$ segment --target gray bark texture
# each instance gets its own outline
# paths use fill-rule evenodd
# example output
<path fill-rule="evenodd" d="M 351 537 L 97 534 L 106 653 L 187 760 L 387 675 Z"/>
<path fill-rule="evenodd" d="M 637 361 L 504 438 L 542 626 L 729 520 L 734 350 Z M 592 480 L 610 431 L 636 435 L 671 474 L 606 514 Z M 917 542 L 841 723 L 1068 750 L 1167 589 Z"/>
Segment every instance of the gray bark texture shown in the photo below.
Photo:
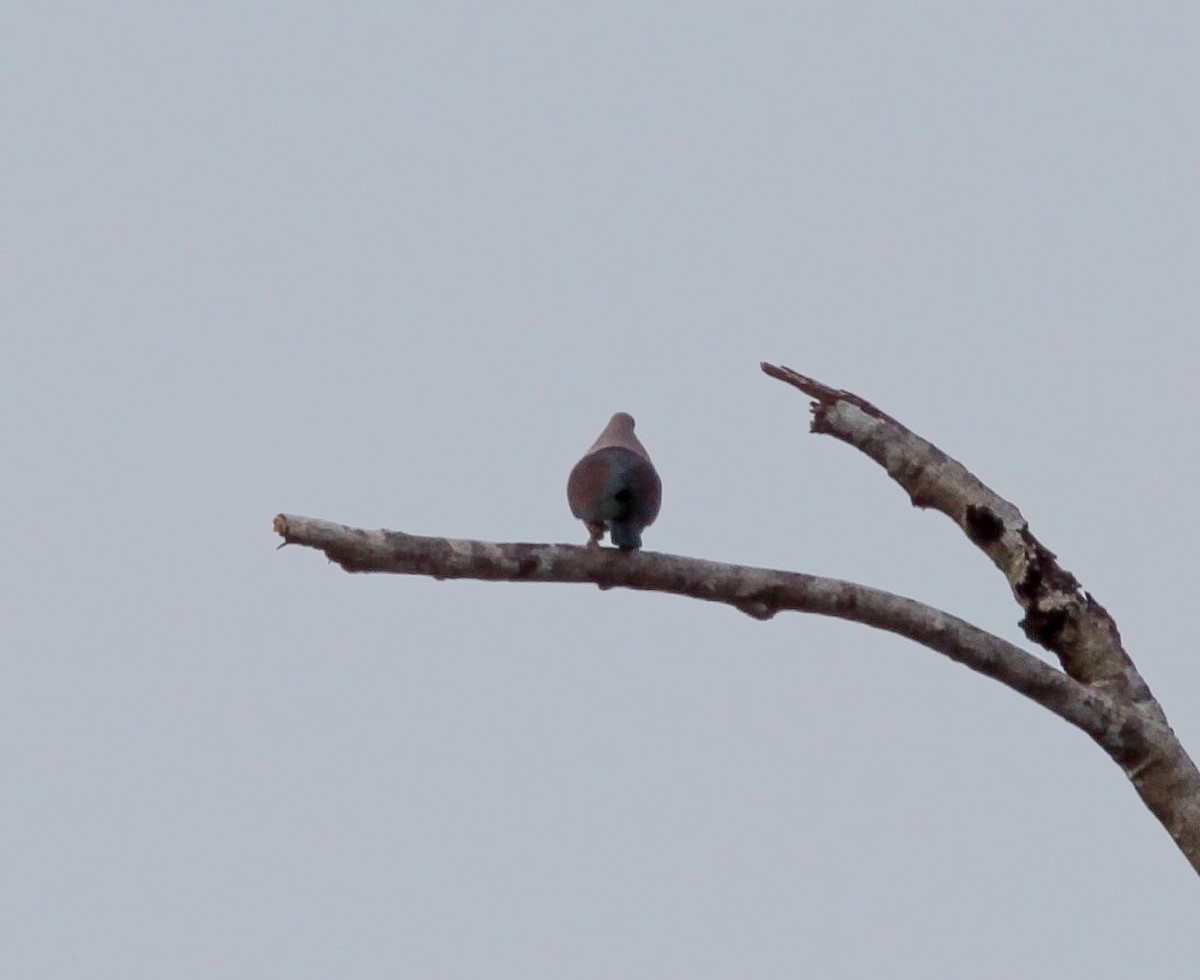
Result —
<path fill-rule="evenodd" d="M 1200 773 L 1169 727 L 1164 712 L 1123 647 L 1117 626 L 1107 612 L 1031 533 L 1019 510 L 989 489 L 959 463 L 860 397 L 828 387 L 788 368 L 763 363 L 762 371 L 795 387 L 813 399 L 811 431 L 840 439 L 878 462 L 907 493 L 915 506 L 937 510 L 949 516 L 1003 573 L 1024 616 L 1020 623 L 1027 637 L 1053 654 L 1061 668 L 947 613 L 909 599 L 858 584 L 799 573 L 726 564 L 666 554 L 558 544 L 502 543 L 416 536 L 397 531 L 359 529 L 303 516 L 279 514 L 273 525 L 285 543 L 316 548 L 347 571 L 424 575 L 438 579 L 581 583 L 667 593 L 728 604 L 758 620 L 785 610 L 837 617 L 899 634 L 1000 682 L 1083 730 L 1118 764 L 1194 868 L 1200 874 Z"/>

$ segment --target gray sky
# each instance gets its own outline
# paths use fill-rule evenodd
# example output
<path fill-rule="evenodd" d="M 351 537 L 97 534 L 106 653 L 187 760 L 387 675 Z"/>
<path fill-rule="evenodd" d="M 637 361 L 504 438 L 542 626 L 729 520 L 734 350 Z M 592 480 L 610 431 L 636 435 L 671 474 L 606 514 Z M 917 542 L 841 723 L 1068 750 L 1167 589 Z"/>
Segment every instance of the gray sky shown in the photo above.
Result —
<path fill-rule="evenodd" d="M 766 623 L 683 599 L 594 589 L 347 576 L 310 551 L 275 551 L 270 519 L 279 510 L 432 535 L 583 542 L 565 502 L 566 473 L 615 410 L 631 411 L 664 480 L 664 506 L 647 548 L 850 578 L 930 602 L 1024 644 L 1004 581 L 944 517 L 914 510 L 880 470 L 845 446 L 807 435 L 807 401 L 757 371 L 766 358 L 860 392 L 960 459 L 1020 506 L 1039 536 L 1107 607 L 1185 744 L 1200 753 L 1195 584 L 1200 126 L 1200 7 L 1039 4 L 120 4 L 7 3 L 2 12 L 2 376 L 7 519 L 0 710 L 0 973 L 7 977 L 924 977 L 1193 977 L 1200 949 L 1197 878 L 1106 756 L 1057 718 L 924 649 L 859 627 L 788 614 Z"/>

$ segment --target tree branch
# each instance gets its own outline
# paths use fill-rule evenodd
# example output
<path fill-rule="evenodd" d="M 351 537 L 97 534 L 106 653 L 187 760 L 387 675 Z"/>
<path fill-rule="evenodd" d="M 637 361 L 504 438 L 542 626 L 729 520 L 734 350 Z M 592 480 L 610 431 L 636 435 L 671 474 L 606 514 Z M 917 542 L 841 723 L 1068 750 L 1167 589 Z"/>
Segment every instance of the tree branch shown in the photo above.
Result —
<path fill-rule="evenodd" d="M 853 394 L 828 387 L 789 368 L 762 363 L 761 368 L 768 375 L 791 384 L 813 398 L 811 432 L 831 435 L 873 458 L 908 493 L 914 506 L 935 509 L 951 518 L 1005 575 L 1026 616 L 1020 624 L 1029 639 L 1055 654 L 1071 677 L 1133 703 L 1164 721 L 1161 709 L 1123 648 L 1117 627 L 1107 611 L 1081 588 L 1075 577 L 1059 565 L 1054 554 L 1035 538 L 1018 508 L 987 487 L 961 464 L 870 403 Z"/>
<path fill-rule="evenodd" d="M 960 619 L 910 599 L 854 583 L 804 574 L 714 562 L 668 554 L 557 544 L 500 543 L 416 536 L 391 530 L 365 530 L 301 516 L 279 514 L 274 527 L 286 543 L 316 548 L 347 571 L 424 575 L 438 579 L 467 579 L 519 582 L 593 583 L 605 588 L 619 587 L 672 594 L 730 605 L 759 620 L 771 619 L 779 611 L 807 612 L 849 620 L 907 637 L 1002 683 L 1048 709 L 1099 740 L 1123 720 L 1121 711 L 1102 693 L 1089 690 L 1031 654 Z"/>
<path fill-rule="evenodd" d="M 1025 615 L 1020 624 L 1028 637 L 1056 655 L 1068 675 L 1091 690 L 1105 693 L 1125 709 L 1125 721 L 1097 740 L 1122 769 L 1194 867 L 1200 873 L 1200 773 L 1169 727 L 1165 713 L 1123 647 L 1115 621 L 1032 533 L 1017 507 L 993 492 L 961 464 L 861 397 L 830 387 L 789 368 L 762 362 L 761 370 L 813 397 L 811 431 L 840 439 L 878 462 L 908 494 L 914 506 L 935 509 L 950 517 L 1005 575 Z"/>
<path fill-rule="evenodd" d="M 1200 773 L 1172 732 L 1162 710 L 1122 646 L 1114 620 L 1032 534 L 1018 509 L 995 493 L 957 462 L 860 397 L 824 385 L 792 370 L 763 363 L 762 370 L 814 397 L 812 431 L 841 439 L 879 462 L 918 506 L 934 508 L 950 516 L 1005 574 L 1024 615 L 1025 634 L 1060 658 L 1065 674 L 1037 657 L 952 615 L 906 598 L 853 583 L 790 572 L 724 564 L 665 554 L 565 545 L 502 543 L 422 537 L 386 530 L 365 530 L 296 515 L 277 515 L 274 527 L 286 543 L 316 548 L 349 572 L 378 572 L 499 581 L 581 583 L 661 592 L 728 604 L 759 620 L 784 610 L 814 613 L 849 620 L 907 637 L 1011 688 L 1084 731 L 1116 761 L 1196 870 L 1200 873 Z"/>

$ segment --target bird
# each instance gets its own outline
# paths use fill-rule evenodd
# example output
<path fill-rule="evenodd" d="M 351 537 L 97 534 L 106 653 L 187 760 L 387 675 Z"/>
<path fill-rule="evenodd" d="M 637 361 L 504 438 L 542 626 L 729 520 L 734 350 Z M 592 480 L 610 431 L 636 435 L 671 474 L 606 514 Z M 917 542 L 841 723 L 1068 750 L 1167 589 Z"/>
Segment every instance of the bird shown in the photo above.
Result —
<path fill-rule="evenodd" d="M 596 547 L 607 530 L 613 544 L 622 551 L 641 549 L 643 529 L 653 523 L 659 512 L 661 500 L 661 481 L 648 453 L 634 432 L 635 420 L 629 413 L 619 412 L 614 414 L 600 435 L 571 471 L 567 488 L 568 501 L 573 515 L 584 522 L 589 532 L 588 547 Z"/>

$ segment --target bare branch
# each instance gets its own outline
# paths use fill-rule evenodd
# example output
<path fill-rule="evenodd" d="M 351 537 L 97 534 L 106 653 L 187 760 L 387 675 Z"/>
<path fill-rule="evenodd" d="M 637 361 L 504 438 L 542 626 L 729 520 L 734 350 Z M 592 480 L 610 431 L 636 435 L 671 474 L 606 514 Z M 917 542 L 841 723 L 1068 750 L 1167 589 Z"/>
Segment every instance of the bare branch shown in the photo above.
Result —
<path fill-rule="evenodd" d="M 1081 589 L 1075 577 L 1059 565 L 1054 554 L 1035 538 L 1018 508 L 995 493 L 958 462 L 868 402 L 854 394 L 833 389 L 788 368 L 764 363 L 760 366 L 767 375 L 785 381 L 813 397 L 811 431 L 832 436 L 855 447 L 880 464 L 909 495 L 914 507 L 932 508 L 950 517 L 1005 575 L 1026 616 L 1020 624 L 1029 638 L 1055 654 L 1071 677 L 1131 702 L 1163 721 L 1161 710 L 1123 647 L 1115 622 L 1096 600 Z"/>
<path fill-rule="evenodd" d="M 1026 616 L 1020 624 L 1028 637 L 1055 654 L 1069 676 L 1096 692 L 1103 692 L 1125 708 L 1124 721 L 1096 739 L 1122 769 L 1195 868 L 1200 873 L 1200 773 L 1171 730 L 1162 709 L 1123 646 L 1113 617 L 1057 561 L 1055 555 L 1034 537 L 1020 511 L 981 482 L 961 464 L 861 397 L 830 387 L 786 367 L 762 363 L 763 372 L 797 388 L 813 398 L 811 431 L 845 441 L 879 463 L 908 493 L 914 506 L 936 509 L 951 518 L 1002 571 Z"/>
<path fill-rule="evenodd" d="M 853 583 L 803 574 L 721 563 L 667 554 L 570 545 L 504 543 L 424 537 L 388 530 L 363 530 L 312 518 L 280 514 L 275 519 L 275 529 L 286 542 L 316 548 L 347 571 L 427 575 L 436 579 L 469 579 L 518 582 L 592 583 L 604 588 L 618 587 L 666 593 L 727 604 L 763 621 L 782 611 L 809 612 L 853 621 L 904 636 L 945 655 L 1020 692 L 1099 740 L 1123 719 L 1120 710 L 1102 694 L 1087 689 L 1033 655 L 954 616 L 907 598 Z"/>
<path fill-rule="evenodd" d="M 673 555 L 565 545 L 502 543 L 422 537 L 386 530 L 364 530 L 295 515 L 277 515 L 274 526 L 285 542 L 319 549 L 348 572 L 382 572 L 497 581 L 583 583 L 660 592 L 725 603 L 763 621 L 784 609 L 836 617 L 902 635 L 1008 686 L 1084 731 L 1116 761 L 1191 863 L 1200 873 L 1200 774 L 1168 726 L 1164 714 L 1125 651 L 1113 619 L 1033 535 L 1017 508 L 993 492 L 957 462 L 860 397 L 830 388 L 787 368 L 763 364 L 761 369 L 814 397 L 812 431 L 832 435 L 876 459 L 907 492 L 915 505 L 937 509 L 951 517 L 1003 572 L 1025 613 L 1022 625 L 1030 638 L 1058 655 L 1065 674 L 1029 653 L 958 618 L 915 601 L 861 585 L 803 574 L 717 563 Z"/>

